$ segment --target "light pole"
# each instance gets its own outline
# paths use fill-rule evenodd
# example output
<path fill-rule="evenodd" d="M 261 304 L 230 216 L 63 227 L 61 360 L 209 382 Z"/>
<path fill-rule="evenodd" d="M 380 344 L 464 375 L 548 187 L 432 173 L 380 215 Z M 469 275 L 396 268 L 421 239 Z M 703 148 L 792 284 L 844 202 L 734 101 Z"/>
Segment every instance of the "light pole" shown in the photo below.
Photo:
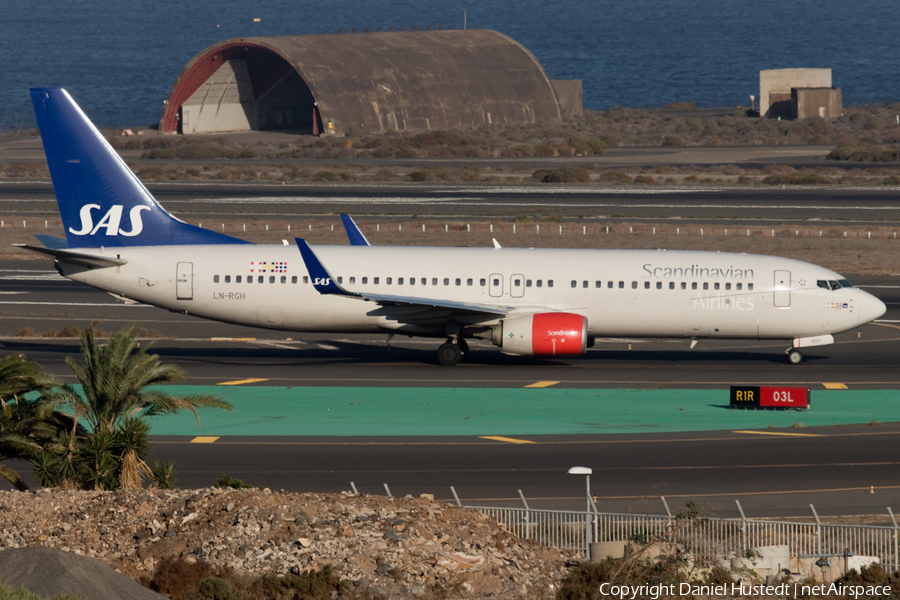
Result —
<path fill-rule="evenodd" d="M 569 469 L 567 474 L 574 475 L 584 475 L 586 478 L 586 543 L 588 559 L 590 557 L 590 549 L 592 541 L 591 525 L 592 523 L 592 499 L 590 489 L 590 477 L 592 473 L 591 468 L 577 466 Z"/>

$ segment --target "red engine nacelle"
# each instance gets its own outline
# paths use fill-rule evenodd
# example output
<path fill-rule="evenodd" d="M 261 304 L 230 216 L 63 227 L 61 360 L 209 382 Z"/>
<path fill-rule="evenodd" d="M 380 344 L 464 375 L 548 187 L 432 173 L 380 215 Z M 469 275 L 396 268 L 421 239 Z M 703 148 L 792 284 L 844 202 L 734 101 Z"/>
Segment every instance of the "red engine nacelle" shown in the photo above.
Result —
<path fill-rule="evenodd" d="M 528 356 L 559 356 L 584 354 L 588 345 L 587 320 L 584 316 L 570 313 L 538 313 L 534 314 L 510 317 L 502 320 L 493 330 L 492 341 L 507 353 Z"/>

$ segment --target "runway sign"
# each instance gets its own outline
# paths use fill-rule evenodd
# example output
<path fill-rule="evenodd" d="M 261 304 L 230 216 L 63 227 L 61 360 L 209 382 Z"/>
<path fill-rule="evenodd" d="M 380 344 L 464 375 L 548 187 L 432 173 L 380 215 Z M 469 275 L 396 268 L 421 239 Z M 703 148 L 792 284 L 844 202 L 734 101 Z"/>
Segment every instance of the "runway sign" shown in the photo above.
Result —
<path fill-rule="evenodd" d="M 795 409 L 810 409 L 810 394 L 808 388 L 798 387 L 749 386 L 730 386 L 730 407 L 736 408 Z"/>

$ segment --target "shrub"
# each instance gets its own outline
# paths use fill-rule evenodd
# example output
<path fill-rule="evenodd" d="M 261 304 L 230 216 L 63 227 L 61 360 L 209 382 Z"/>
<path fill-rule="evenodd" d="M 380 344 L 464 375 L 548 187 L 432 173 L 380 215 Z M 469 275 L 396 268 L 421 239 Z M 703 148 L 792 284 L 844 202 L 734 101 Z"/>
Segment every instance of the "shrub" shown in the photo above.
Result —
<path fill-rule="evenodd" d="M 208 563 L 201 561 L 191 563 L 175 557 L 166 557 L 161 560 L 150 577 L 143 577 L 139 582 L 145 587 L 175 600 L 182 600 L 186 594 L 200 586 L 200 582 L 214 575 L 214 571 Z"/>
<path fill-rule="evenodd" d="M 218 577 L 208 577 L 201 581 L 197 590 L 191 590 L 184 595 L 184 600 L 242 600 L 243 596 L 240 592 L 234 590 L 228 582 Z"/>
<path fill-rule="evenodd" d="M 225 474 L 223 474 L 213 482 L 213 487 L 218 488 L 248 489 L 252 489 L 254 486 L 245 483 L 239 479 L 233 478 Z"/>
<path fill-rule="evenodd" d="M 685 145 L 684 139 L 679 136 L 675 135 L 668 135 L 663 138 L 661 146 L 681 147 Z"/>
<path fill-rule="evenodd" d="M 537 180 L 543 183 L 588 183 L 590 179 L 589 173 L 585 168 L 576 166 L 568 166 L 556 169 L 541 169 L 534 172 L 531 178 Z"/>

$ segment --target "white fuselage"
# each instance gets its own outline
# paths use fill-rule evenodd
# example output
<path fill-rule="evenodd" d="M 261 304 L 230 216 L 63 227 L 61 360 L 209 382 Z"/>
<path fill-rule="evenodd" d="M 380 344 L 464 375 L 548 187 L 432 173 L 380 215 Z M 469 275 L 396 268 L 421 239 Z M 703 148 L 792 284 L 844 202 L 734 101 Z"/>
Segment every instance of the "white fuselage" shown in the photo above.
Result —
<path fill-rule="evenodd" d="M 591 337 L 616 336 L 779 339 L 802 338 L 843 332 L 884 314 L 884 303 L 858 288 L 821 284 L 844 279 L 835 272 L 809 263 L 770 256 L 688 251 L 524 249 L 405 247 L 316 246 L 315 254 L 346 290 L 426 299 L 430 298 L 505 307 L 509 314 L 560 311 L 585 315 Z M 444 336 L 442 325 L 431 329 L 420 320 L 411 328 L 404 316 L 422 311 L 414 307 L 390 309 L 356 298 L 320 294 L 310 283 L 308 272 L 295 245 L 223 245 L 219 246 L 164 246 L 96 249 L 83 252 L 127 260 L 123 266 L 89 268 L 58 260 L 59 270 L 64 276 L 141 302 L 210 319 L 251 326 L 298 331 L 337 332 L 395 331 L 417 335 Z M 489 325 L 493 322 L 483 317 L 461 323 Z"/>

